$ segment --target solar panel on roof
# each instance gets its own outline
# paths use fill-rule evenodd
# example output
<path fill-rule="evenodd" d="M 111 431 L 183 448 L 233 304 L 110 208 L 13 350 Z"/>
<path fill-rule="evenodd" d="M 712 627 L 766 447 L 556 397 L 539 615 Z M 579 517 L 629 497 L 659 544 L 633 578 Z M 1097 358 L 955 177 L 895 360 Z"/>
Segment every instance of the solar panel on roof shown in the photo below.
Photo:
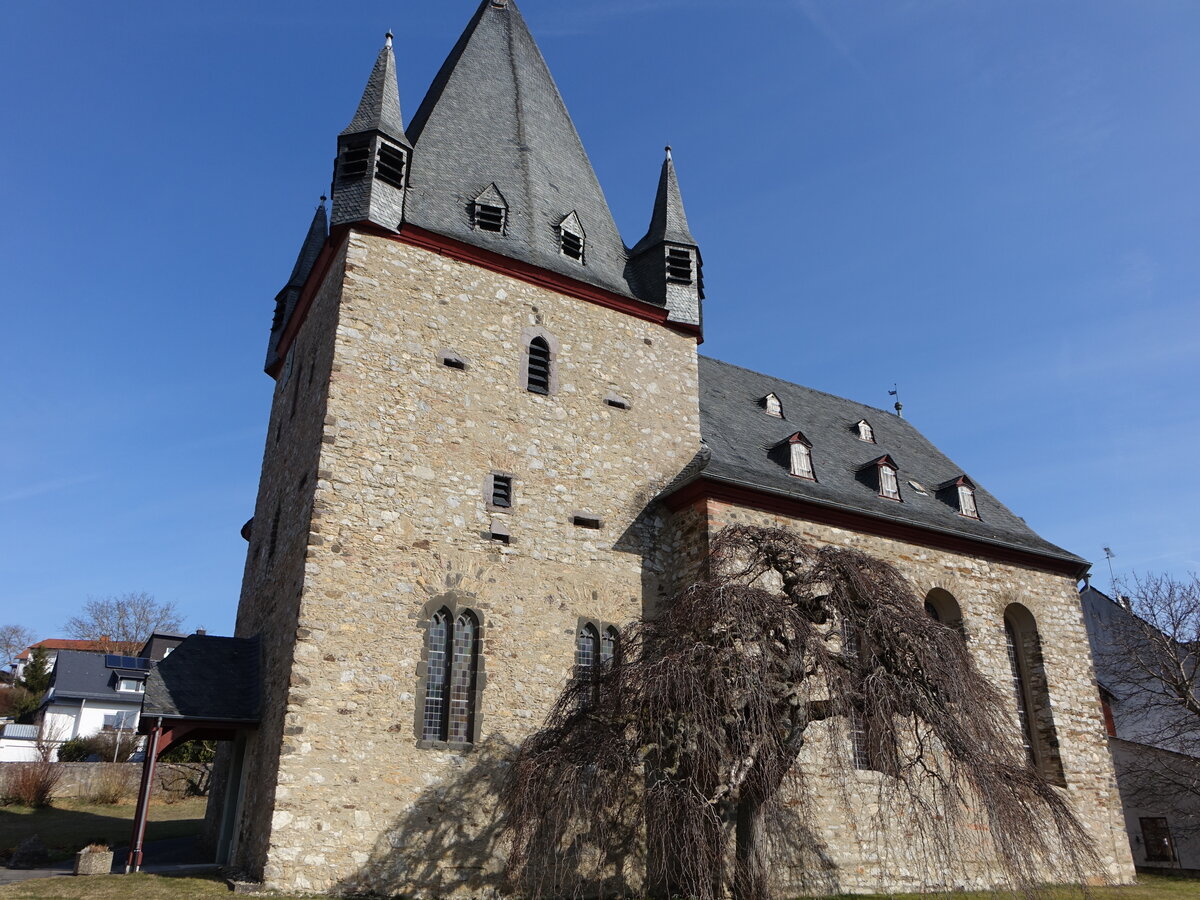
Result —
<path fill-rule="evenodd" d="M 148 670 L 150 667 L 151 660 L 147 658 L 126 656 L 111 654 L 107 654 L 105 658 L 106 668 L 119 669 Z"/>

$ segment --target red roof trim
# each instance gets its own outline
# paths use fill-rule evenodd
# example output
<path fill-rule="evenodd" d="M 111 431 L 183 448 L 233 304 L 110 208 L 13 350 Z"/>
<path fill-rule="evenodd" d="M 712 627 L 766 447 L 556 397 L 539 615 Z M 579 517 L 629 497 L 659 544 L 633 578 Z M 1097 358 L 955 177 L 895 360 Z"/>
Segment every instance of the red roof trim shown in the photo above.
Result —
<path fill-rule="evenodd" d="M 1086 563 L 1061 559 L 1031 551 L 984 542 L 971 537 L 927 529 L 917 525 L 880 519 L 854 511 L 836 508 L 798 498 L 789 498 L 743 486 L 701 477 L 668 496 L 664 501 L 670 511 L 678 511 L 701 501 L 711 500 L 853 530 L 939 549 L 979 556 L 1001 562 L 1017 564 L 1078 579 L 1089 568 Z"/>
<path fill-rule="evenodd" d="M 541 287 L 661 325 L 682 334 L 695 338 L 698 344 L 703 342 L 702 332 L 697 326 L 669 321 L 667 309 L 634 299 L 411 225 L 403 225 L 398 234 L 368 222 L 361 222 L 333 229 L 306 282 L 296 306 L 280 337 L 276 352 L 276 362 L 266 370 L 272 377 L 276 377 L 291 346 L 310 309 L 315 293 L 324 281 L 334 257 L 352 228 L 362 233 L 402 243 L 475 265 Z"/>

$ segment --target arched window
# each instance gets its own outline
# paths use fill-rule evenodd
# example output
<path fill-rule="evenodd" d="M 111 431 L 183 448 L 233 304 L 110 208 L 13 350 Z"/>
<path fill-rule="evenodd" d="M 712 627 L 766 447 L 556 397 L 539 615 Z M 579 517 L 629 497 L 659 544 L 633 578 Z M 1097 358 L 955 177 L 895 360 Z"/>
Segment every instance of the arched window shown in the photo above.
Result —
<path fill-rule="evenodd" d="M 528 346 L 528 368 L 526 386 L 528 391 L 545 395 L 550 394 L 551 376 L 551 352 L 549 344 L 543 337 L 533 337 Z"/>
<path fill-rule="evenodd" d="M 851 700 L 846 709 L 847 727 L 851 744 L 851 763 L 855 769 L 876 771 L 894 774 L 898 765 L 893 735 L 877 721 L 873 721 L 865 713 L 864 705 L 861 696 Z M 874 667 L 874 663 L 864 651 L 862 630 L 844 618 L 840 628 L 843 661 L 851 675 L 856 691 L 860 691 L 867 672 Z"/>
<path fill-rule="evenodd" d="M 616 658 L 618 651 L 619 633 L 615 626 L 607 626 L 604 631 L 601 639 L 600 652 L 600 662 L 602 666 L 610 666 Z"/>
<path fill-rule="evenodd" d="M 598 631 L 595 626 L 587 622 L 578 632 L 577 637 L 575 659 L 576 673 L 578 677 L 587 677 L 597 663 L 600 653 L 600 639 Z"/>
<path fill-rule="evenodd" d="M 426 662 L 422 716 L 421 739 L 427 741 L 443 741 L 461 744 L 472 743 L 475 731 L 475 712 L 478 681 L 479 623 L 473 612 L 464 609 L 455 616 L 444 606 L 430 618 L 427 631 Z"/>
<path fill-rule="evenodd" d="M 924 602 L 924 610 L 931 619 L 959 632 L 964 634 L 961 609 L 955 597 L 946 590 L 939 588 L 935 588 L 929 591 Z"/>
<path fill-rule="evenodd" d="M 1004 612 L 1004 623 L 1006 647 L 1010 668 L 1012 689 L 1023 744 L 1029 761 L 1047 780 L 1057 784 L 1065 784 L 1040 642 L 1035 620 L 1029 610 L 1019 604 L 1011 604 Z"/>

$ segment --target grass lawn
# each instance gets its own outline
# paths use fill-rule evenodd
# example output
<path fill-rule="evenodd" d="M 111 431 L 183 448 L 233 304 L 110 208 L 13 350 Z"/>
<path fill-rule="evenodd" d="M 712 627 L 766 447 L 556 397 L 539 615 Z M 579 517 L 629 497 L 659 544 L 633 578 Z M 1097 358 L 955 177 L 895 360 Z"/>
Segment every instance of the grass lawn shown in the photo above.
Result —
<path fill-rule="evenodd" d="M 0 887 L 0 900 L 124 900 L 135 897 L 139 900 L 201 900 L 205 898 L 230 896 L 228 889 L 220 879 L 163 877 L 144 875 L 79 878 L 64 877 L 38 880 Z M 1089 896 L 1102 900 L 1200 900 L 1200 881 L 1148 876 L 1143 876 L 1139 885 L 1131 887 L 1096 889 Z M 978 894 L 897 895 L 892 900 L 911 900 L 915 898 L 970 898 L 1007 897 L 1012 895 Z M 1057 889 L 1046 893 L 1045 900 L 1075 900 L 1083 896 L 1078 889 Z M 297 898 L 272 895 L 275 900 L 297 900 Z M 851 900 L 868 900 L 860 895 Z"/>
<path fill-rule="evenodd" d="M 111 846 L 129 845 L 135 803 L 100 805 L 68 800 L 58 800 L 50 807 L 37 810 L 16 806 L 0 807 L 0 854 L 6 855 L 29 836 L 37 834 L 49 849 L 52 859 L 67 858 L 92 841 L 99 839 L 107 840 Z M 189 798 L 175 803 L 151 803 L 146 840 L 153 840 L 188 836 L 200 833 L 207 798 Z"/>

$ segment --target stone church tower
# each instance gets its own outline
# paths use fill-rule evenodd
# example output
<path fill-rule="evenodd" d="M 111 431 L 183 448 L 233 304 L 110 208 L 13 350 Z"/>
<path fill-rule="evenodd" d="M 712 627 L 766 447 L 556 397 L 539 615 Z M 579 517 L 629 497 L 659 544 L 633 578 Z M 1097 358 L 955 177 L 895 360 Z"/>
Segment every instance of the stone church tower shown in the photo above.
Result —
<path fill-rule="evenodd" d="M 1006 606 L 1021 603 L 1055 639 L 1041 647 L 1025 619 L 1020 639 L 1029 643 L 1027 705 L 1039 761 L 1093 804 L 1089 820 L 1115 873 L 1129 862 L 1112 850 L 1115 803 L 1073 579 L 1087 564 L 1041 540 L 898 417 L 698 356 L 703 300 L 702 257 L 686 217 L 669 150 L 646 234 L 630 250 L 621 237 L 565 105 L 515 3 L 483 0 L 406 128 L 389 34 L 351 122 L 338 136 L 329 216 L 318 208 L 292 274 L 277 298 L 266 368 L 276 383 L 236 631 L 262 640 L 262 722 L 240 747 L 226 804 L 230 862 L 277 890 L 481 894 L 497 884 L 495 787 L 511 749 L 540 722 L 574 668 L 613 652 L 614 630 L 664 598 L 724 521 L 771 521 L 892 558 L 976 637 L 982 666 L 1011 681 L 1005 646 Z M 830 853 L 856 881 L 877 885 L 864 848 L 850 841 Z"/>

